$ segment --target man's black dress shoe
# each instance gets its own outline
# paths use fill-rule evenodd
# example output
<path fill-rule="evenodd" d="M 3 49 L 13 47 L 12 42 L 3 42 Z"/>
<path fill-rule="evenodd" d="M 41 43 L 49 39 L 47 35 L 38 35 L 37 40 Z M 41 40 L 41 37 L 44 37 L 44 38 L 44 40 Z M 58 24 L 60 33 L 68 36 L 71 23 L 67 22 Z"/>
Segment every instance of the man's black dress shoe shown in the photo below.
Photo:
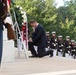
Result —
<path fill-rule="evenodd" d="M 29 56 L 29 58 L 33 58 L 38 56 Z"/>

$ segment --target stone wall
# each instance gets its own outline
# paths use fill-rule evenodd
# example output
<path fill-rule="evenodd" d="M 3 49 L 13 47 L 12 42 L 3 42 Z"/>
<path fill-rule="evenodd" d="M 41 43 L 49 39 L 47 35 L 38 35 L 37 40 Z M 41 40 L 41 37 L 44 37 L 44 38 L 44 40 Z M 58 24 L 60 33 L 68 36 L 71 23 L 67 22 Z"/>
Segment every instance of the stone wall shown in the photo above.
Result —
<path fill-rule="evenodd" d="M 14 41 L 12 40 L 7 40 L 7 29 L 4 29 L 3 34 L 3 49 L 2 62 L 14 62 L 15 60 L 15 54 Z"/>

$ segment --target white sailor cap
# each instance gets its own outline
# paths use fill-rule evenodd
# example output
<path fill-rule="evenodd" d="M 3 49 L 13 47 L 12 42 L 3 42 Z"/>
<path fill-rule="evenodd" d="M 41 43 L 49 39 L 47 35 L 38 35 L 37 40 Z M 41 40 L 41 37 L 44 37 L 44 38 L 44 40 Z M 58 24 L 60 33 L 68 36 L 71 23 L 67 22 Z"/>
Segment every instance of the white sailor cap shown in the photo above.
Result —
<path fill-rule="evenodd" d="M 46 34 L 49 34 L 51 32 L 47 31 Z"/>
<path fill-rule="evenodd" d="M 52 34 L 56 34 L 55 30 L 54 32 L 53 30 Z"/>
<path fill-rule="evenodd" d="M 70 38 L 70 36 L 66 36 L 66 39 Z"/>
<path fill-rule="evenodd" d="M 59 36 L 58 37 L 58 38 L 62 38 L 62 35 L 61 35 Z"/>
<path fill-rule="evenodd" d="M 75 40 L 71 40 L 71 42 L 75 42 Z"/>

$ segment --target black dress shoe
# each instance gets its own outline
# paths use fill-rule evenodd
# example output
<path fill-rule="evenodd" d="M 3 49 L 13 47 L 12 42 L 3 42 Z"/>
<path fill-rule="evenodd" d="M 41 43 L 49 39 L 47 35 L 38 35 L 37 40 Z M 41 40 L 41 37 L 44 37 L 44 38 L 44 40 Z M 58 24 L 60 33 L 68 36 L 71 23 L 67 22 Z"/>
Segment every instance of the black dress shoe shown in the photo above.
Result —
<path fill-rule="evenodd" d="M 38 56 L 29 56 L 29 58 L 33 58 Z"/>

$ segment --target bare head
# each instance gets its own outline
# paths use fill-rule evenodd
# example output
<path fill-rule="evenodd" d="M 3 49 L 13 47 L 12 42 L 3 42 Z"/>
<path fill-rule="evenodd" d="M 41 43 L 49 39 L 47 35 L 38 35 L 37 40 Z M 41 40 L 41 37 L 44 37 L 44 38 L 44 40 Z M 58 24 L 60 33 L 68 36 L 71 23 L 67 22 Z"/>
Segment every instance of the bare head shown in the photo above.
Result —
<path fill-rule="evenodd" d="M 37 27 L 38 25 L 37 21 L 33 20 L 31 20 L 30 23 L 31 27 Z"/>

